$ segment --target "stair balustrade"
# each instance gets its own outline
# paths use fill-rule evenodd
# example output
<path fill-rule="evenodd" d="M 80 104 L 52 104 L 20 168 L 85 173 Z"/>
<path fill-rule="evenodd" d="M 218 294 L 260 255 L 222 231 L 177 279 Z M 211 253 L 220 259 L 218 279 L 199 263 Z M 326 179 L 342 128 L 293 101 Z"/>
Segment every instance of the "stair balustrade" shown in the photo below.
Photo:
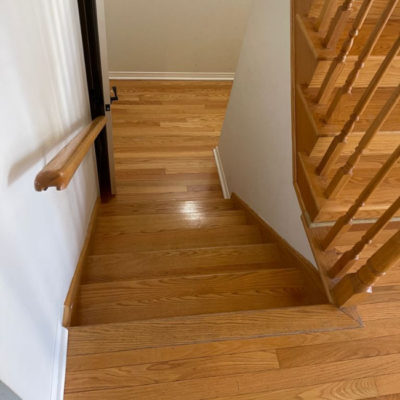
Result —
<path fill-rule="evenodd" d="M 319 17 L 315 25 L 315 30 L 321 34 L 321 35 L 325 35 L 327 32 L 330 26 L 333 17 L 334 17 L 337 7 L 338 0 L 326 0 L 323 5 L 323 7 Z"/>
<path fill-rule="evenodd" d="M 332 293 L 335 301 L 338 306 L 349 306 L 353 304 L 357 295 L 371 292 L 373 286 L 387 271 L 400 263 L 400 231 L 398 231 L 371 257 L 368 260 L 356 273 L 348 274 L 333 287 Z"/>
<path fill-rule="evenodd" d="M 338 9 L 332 21 L 328 31 L 323 41 L 324 46 L 329 49 L 335 48 L 339 40 L 341 35 L 343 32 L 350 17 L 354 4 L 354 0 L 345 0 L 343 4 Z"/>
<path fill-rule="evenodd" d="M 360 160 L 363 153 L 368 147 L 393 111 L 400 99 L 400 83 L 387 102 L 360 141 L 353 153 L 348 159 L 345 165 L 339 169 L 332 179 L 325 192 L 325 196 L 328 198 L 334 198 L 338 196 L 352 177 L 354 169 Z"/>
<path fill-rule="evenodd" d="M 377 221 L 376 223 L 372 225 L 357 243 L 349 250 L 344 253 L 343 254 L 328 272 L 329 278 L 341 278 L 345 276 L 348 271 L 350 271 L 353 266 L 359 259 L 361 253 L 366 246 L 370 245 L 375 237 L 384 230 L 391 220 L 400 209 L 400 196 L 384 213 Z"/>
<path fill-rule="evenodd" d="M 341 156 L 348 137 L 353 131 L 362 114 L 368 106 L 373 96 L 376 92 L 385 74 L 391 65 L 398 53 L 400 48 L 400 34 L 378 70 L 375 74 L 368 87 L 364 92 L 360 99 L 357 103 L 349 119 L 345 124 L 339 135 L 335 136 L 315 172 L 320 175 L 326 175 L 337 161 L 340 156 Z"/>
<path fill-rule="evenodd" d="M 344 96 L 351 93 L 354 85 L 361 71 L 364 67 L 366 62 L 374 49 L 380 37 L 395 9 L 399 2 L 399 0 L 390 0 L 388 4 L 369 37 L 367 42 L 360 54 L 357 61 L 354 66 L 342 88 L 339 89 L 332 101 L 325 116 L 325 122 L 330 122 L 342 101 Z"/>
<path fill-rule="evenodd" d="M 347 40 L 345 40 L 339 53 L 332 63 L 324 80 L 317 96 L 316 100 L 318 104 L 326 104 L 332 94 L 336 84 L 345 67 L 346 61 L 355 41 L 355 40 L 364 24 L 371 7 L 375 0 L 365 0 L 363 3 L 349 32 Z"/>
<path fill-rule="evenodd" d="M 324 250 L 334 247 L 336 239 L 350 229 L 352 220 L 356 214 L 378 187 L 391 171 L 398 161 L 400 157 L 400 144 L 393 153 L 379 170 L 374 177 L 364 189 L 354 203 L 347 212 L 347 213 L 337 220 L 324 239 L 321 244 L 321 248 Z"/>

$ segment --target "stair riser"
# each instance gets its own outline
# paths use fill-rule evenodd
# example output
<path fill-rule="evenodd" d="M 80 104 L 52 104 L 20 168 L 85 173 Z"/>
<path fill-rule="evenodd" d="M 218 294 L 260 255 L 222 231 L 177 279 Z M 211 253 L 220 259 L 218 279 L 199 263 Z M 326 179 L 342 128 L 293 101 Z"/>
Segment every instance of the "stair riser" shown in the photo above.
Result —
<path fill-rule="evenodd" d="M 320 87 L 335 56 L 335 53 L 319 54 L 319 50 L 315 46 L 315 41 L 321 40 L 315 36 L 319 35 L 309 26 L 305 22 L 299 15 L 296 19 L 296 35 L 295 33 L 297 54 L 299 54 L 300 60 L 304 60 L 299 68 L 296 69 L 296 79 L 297 83 L 311 87 Z M 371 55 L 368 59 L 360 73 L 353 87 L 367 87 L 376 72 L 384 59 L 384 55 Z M 380 86 L 385 87 L 392 87 L 396 85 L 398 74 L 400 70 L 400 57 L 398 55 L 383 80 Z M 357 55 L 350 55 L 346 60 L 345 67 L 336 83 L 336 87 L 342 86 L 357 60 Z M 309 34 L 314 35 L 312 38 Z"/>
<path fill-rule="evenodd" d="M 345 122 L 337 124 L 338 128 L 330 132 L 329 136 L 319 130 L 317 123 L 302 90 L 300 86 L 296 87 L 296 130 L 302 134 L 298 135 L 297 144 L 297 150 L 305 153 L 313 157 L 322 157 L 325 153 L 333 139 L 335 135 L 340 134 L 340 126 L 343 126 Z M 381 130 L 372 141 L 365 153 L 366 154 L 391 154 L 396 147 L 400 144 L 400 126 L 397 131 L 389 132 Z M 344 149 L 344 155 L 350 155 L 354 150 L 365 132 L 365 130 L 359 131 L 356 129 L 349 137 Z"/>

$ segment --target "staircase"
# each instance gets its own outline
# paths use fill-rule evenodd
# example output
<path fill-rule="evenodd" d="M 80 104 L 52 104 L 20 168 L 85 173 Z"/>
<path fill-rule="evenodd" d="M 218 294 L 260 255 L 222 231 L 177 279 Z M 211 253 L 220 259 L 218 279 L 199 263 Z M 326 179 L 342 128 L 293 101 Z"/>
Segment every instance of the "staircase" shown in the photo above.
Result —
<path fill-rule="evenodd" d="M 209 162 L 212 152 L 211 137 L 217 137 L 221 128 L 223 113 L 216 118 L 216 111 L 225 107 L 229 92 L 218 87 L 218 83 L 126 83 L 126 87 L 119 81 L 119 102 L 114 105 L 115 152 L 119 194 L 108 203 L 100 205 L 80 282 L 78 298 L 73 307 L 69 335 L 65 399 L 89 399 L 144 398 L 149 393 L 156 398 L 164 398 L 157 384 L 208 374 L 217 365 L 227 365 L 220 374 L 241 373 L 251 366 L 252 370 L 268 370 L 275 365 L 268 352 L 238 356 L 230 354 L 217 355 L 212 349 L 216 342 L 229 342 L 229 348 L 249 345 L 245 340 L 297 333 L 320 332 L 361 327 L 354 309 L 341 310 L 329 303 L 318 272 L 269 227 L 236 194 L 229 200 L 223 199 L 214 162 Z M 184 360 L 188 346 L 207 344 L 212 360 L 210 366 L 200 355 L 192 355 L 193 361 Z M 170 353 L 169 362 L 162 359 L 164 352 Z"/>
<path fill-rule="evenodd" d="M 332 294 L 331 300 L 340 305 L 359 304 L 376 289 L 374 293 L 397 292 L 392 275 L 400 262 L 399 242 L 400 214 L 399 184 L 400 178 L 400 74 L 400 2 L 396 0 L 333 0 L 306 2 L 295 0 L 293 13 L 295 65 L 294 95 L 295 99 L 295 127 L 296 181 L 297 191 L 303 210 L 304 222 L 328 292 Z"/>

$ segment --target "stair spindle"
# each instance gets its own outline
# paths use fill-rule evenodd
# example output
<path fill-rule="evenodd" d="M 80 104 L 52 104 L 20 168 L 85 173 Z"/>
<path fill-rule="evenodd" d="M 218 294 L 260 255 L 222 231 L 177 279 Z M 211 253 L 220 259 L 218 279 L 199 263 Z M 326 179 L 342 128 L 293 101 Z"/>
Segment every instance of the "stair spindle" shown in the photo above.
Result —
<path fill-rule="evenodd" d="M 400 196 L 385 212 L 378 220 L 375 224 L 373 224 L 363 236 L 351 249 L 344 253 L 329 271 L 328 274 L 330 278 L 342 278 L 352 267 L 358 259 L 360 254 L 367 245 L 383 230 L 400 209 Z"/>
<path fill-rule="evenodd" d="M 383 13 L 377 23 L 359 57 L 353 69 L 350 73 L 343 87 L 338 90 L 325 116 L 325 121 L 328 122 L 331 120 L 343 98 L 346 94 L 350 94 L 361 70 L 364 68 L 366 62 L 376 45 L 389 19 L 400 0 L 390 0 Z"/>
<path fill-rule="evenodd" d="M 400 100 L 400 83 L 394 92 L 360 141 L 354 152 L 349 158 L 344 166 L 339 169 L 328 186 L 325 192 L 325 195 L 328 199 L 337 197 L 349 181 L 351 179 L 353 171 L 360 159 L 363 153 L 380 130 Z"/>
<path fill-rule="evenodd" d="M 329 28 L 331 21 L 334 16 L 338 1 L 336 0 L 325 0 L 321 13 L 315 25 L 315 30 L 321 34 L 321 35 L 325 35 L 327 32 Z"/>
<path fill-rule="evenodd" d="M 351 305 L 351 300 L 355 295 L 367 292 L 388 270 L 400 263 L 400 230 L 388 241 L 368 260 L 364 266 L 359 269 L 356 273 L 346 275 L 339 283 L 335 285 L 332 291 L 335 301 L 338 306 Z"/>
<path fill-rule="evenodd" d="M 342 151 L 347 141 L 348 136 L 352 133 L 356 124 L 367 107 L 373 96 L 377 90 L 385 74 L 394 60 L 400 48 L 400 34 L 396 41 L 372 80 L 355 107 L 355 108 L 349 119 L 344 126 L 340 134 L 333 139 L 329 147 L 322 160 L 316 169 L 316 173 L 320 175 L 326 175 L 330 170 L 342 153 Z"/>
<path fill-rule="evenodd" d="M 350 229 L 352 220 L 359 210 L 391 171 L 398 161 L 400 157 L 400 144 L 393 153 L 380 169 L 374 177 L 364 189 L 355 202 L 350 208 L 347 213 L 338 219 L 335 224 L 330 230 L 322 242 L 321 245 L 322 250 L 326 250 L 333 247 L 337 238 L 348 230 Z"/>
<path fill-rule="evenodd" d="M 335 48 L 346 25 L 350 17 L 354 4 L 354 0 L 345 0 L 341 7 L 339 7 L 332 21 L 328 31 L 323 41 L 324 46 L 329 49 Z"/>
<path fill-rule="evenodd" d="M 347 58 L 360 31 L 364 23 L 372 5 L 375 0 L 365 0 L 363 3 L 359 11 L 350 31 L 347 39 L 343 44 L 340 53 L 333 61 L 323 82 L 316 99 L 318 104 L 326 104 L 334 89 L 337 81 L 344 69 Z"/>

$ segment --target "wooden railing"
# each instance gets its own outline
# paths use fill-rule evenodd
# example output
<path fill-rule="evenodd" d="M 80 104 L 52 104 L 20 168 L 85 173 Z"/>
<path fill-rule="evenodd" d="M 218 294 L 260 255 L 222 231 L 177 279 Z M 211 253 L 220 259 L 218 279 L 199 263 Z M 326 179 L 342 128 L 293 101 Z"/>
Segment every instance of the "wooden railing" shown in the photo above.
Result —
<path fill-rule="evenodd" d="M 386 179 L 395 167 L 399 167 L 400 145 L 389 149 L 382 133 L 384 127 L 398 134 L 399 128 L 393 128 L 394 116 L 400 101 L 400 79 L 393 78 L 398 71 L 391 67 L 398 62 L 400 47 L 400 28 L 393 23 L 388 27 L 389 20 L 400 4 L 400 0 L 386 0 L 381 14 L 376 17 L 376 9 L 371 9 L 379 0 L 325 0 L 319 17 L 314 27 L 324 48 L 332 50 L 322 54 L 333 54 L 333 60 L 315 98 L 306 98 L 316 107 L 313 113 L 320 123 L 326 125 L 330 123 L 336 128 L 338 121 L 345 119 L 336 117 L 351 104 L 356 104 L 346 119 L 339 134 L 335 136 L 316 167 L 315 174 L 324 176 L 320 179 L 314 175 L 315 182 L 322 190 L 320 210 L 326 206 L 324 211 L 342 207 L 352 193 L 356 198 L 348 209 L 321 238 L 320 227 L 314 234 L 315 242 L 323 264 L 323 277 L 335 303 L 340 307 L 357 304 L 363 295 L 372 291 L 372 286 L 390 269 L 400 264 L 400 239 L 399 222 L 394 218 L 400 215 L 400 192 L 397 188 L 395 179 Z M 349 102 L 360 73 L 378 45 L 379 51 L 374 60 L 380 57 L 379 68 L 369 66 L 365 73 L 371 76 L 369 83 L 361 92 L 356 101 Z M 358 57 L 352 68 L 345 68 L 357 38 L 365 27 L 367 18 L 371 31 L 357 51 Z M 352 145 L 347 143 L 350 135 L 355 132 L 362 137 L 346 160 L 341 161 Z M 375 147 L 371 153 L 374 164 L 368 157 L 362 171 L 352 180 L 355 171 L 364 161 L 363 156 L 373 143 Z M 390 81 L 392 88 L 377 93 L 389 68 L 391 74 L 385 85 Z M 379 191 L 383 181 L 388 184 L 393 181 L 393 194 L 386 191 L 382 197 Z M 379 166 L 371 180 L 365 181 L 365 170 Z M 384 143 L 379 151 L 386 155 L 386 160 L 382 163 L 381 154 L 375 159 L 377 143 Z M 373 219 L 356 221 L 361 227 L 353 230 L 355 220 L 362 215 Z M 373 242 L 378 251 L 368 258 L 371 248 L 365 251 Z M 375 116 L 370 122 L 369 116 L 358 125 L 367 110 Z M 380 39 L 391 49 L 383 55 Z M 346 69 L 350 70 L 342 86 L 338 85 Z M 341 37 L 346 37 L 337 52 L 336 47 Z M 371 213 L 364 207 L 371 201 Z M 365 187 L 360 191 L 357 187 L 363 182 Z M 346 246 L 346 251 L 341 250 L 341 246 Z M 344 196 L 342 190 L 348 187 Z M 350 18 L 354 18 L 352 22 L 350 28 Z M 332 174 L 333 168 L 338 169 Z"/>
<path fill-rule="evenodd" d="M 336 239 L 350 229 L 352 220 L 360 209 L 370 197 L 395 166 L 400 158 L 400 144 L 393 153 L 380 169 L 374 177 L 364 189 L 345 215 L 338 219 L 334 225 L 330 230 L 321 245 L 322 249 L 325 250 L 334 247 Z"/>
<path fill-rule="evenodd" d="M 349 119 L 345 124 L 339 135 L 334 138 L 323 158 L 315 171 L 320 175 L 324 175 L 328 173 L 336 162 L 342 153 L 348 137 L 353 131 L 357 122 L 369 104 L 373 96 L 376 92 L 385 74 L 391 65 L 398 53 L 400 48 L 400 34 L 397 39 L 367 88 L 356 105 L 354 110 Z"/>
<path fill-rule="evenodd" d="M 400 231 L 399 231 L 391 237 L 392 238 L 383 245 L 356 273 L 348 274 L 334 286 L 332 293 L 335 301 L 338 306 L 343 306 L 350 305 L 355 295 L 370 292 L 372 287 L 377 281 L 381 277 L 390 269 L 400 264 Z"/>
<path fill-rule="evenodd" d="M 351 179 L 353 170 L 360 160 L 363 153 L 368 147 L 387 119 L 391 114 L 398 103 L 400 98 L 400 83 L 389 99 L 367 131 L 360 141 L 353 153 L 348 159 L 344 166 L 339 169 L 331 181 L 325 192 L 325 197 L 330 198 L 337 197 L 349 181 Z"/>
<path fill-rule="evenodd" d="M 326 104 L 332 94 L 336 84 L 345 67 L 347 58 L 353 46 L 355 40 L 366 19 L 367 16 L 372 5 L 375 0 L 367 0 L 362 5 L 349 33 L 347 40 L 343 44 L 341 50 L 338 55 L 333 61 L 321 87 L 317 97 L 317 104 Z"/>
<path fill-rule="evenodd" d="M 345 28 L 351 14 L 355 0 L 345 0 L 343 4 L 338 9 L 331 23 L 328 31 L 324 39 L 323 38 L 323 43 L 325 47 L 330 49 L 335 48 L 340 37 Z"/>
<path fill-rule="evenodd" d="M 59 190 L 65 189 L 68 185 L 79 166 L 97 137 L 105 126 L 107 120 L 105 116 L 102 116 L 95 119 L 66 145 L 39 173 L 36 177 L 34 185 L 37 191 L 41 191 L 46 190 L 50 187 L 55 187 Z"/>
<path fill-rule="evenodd" d="M 390 0 L 386 8 L 377 23 L 374 30 L 372 31 L 366 44 L 362 50 L 354 67 L 347 79 L 346 82 L 342 88 L 338 90 L 325 116 L 325 121 L 329 122 L 335 114 L 335 112 L 338 108 L 344 96 L 351 93 L 354 85 L 361 71 L 364 67 L 367 60 L 373 51 L 395 8 L 400 0 Z"/>

